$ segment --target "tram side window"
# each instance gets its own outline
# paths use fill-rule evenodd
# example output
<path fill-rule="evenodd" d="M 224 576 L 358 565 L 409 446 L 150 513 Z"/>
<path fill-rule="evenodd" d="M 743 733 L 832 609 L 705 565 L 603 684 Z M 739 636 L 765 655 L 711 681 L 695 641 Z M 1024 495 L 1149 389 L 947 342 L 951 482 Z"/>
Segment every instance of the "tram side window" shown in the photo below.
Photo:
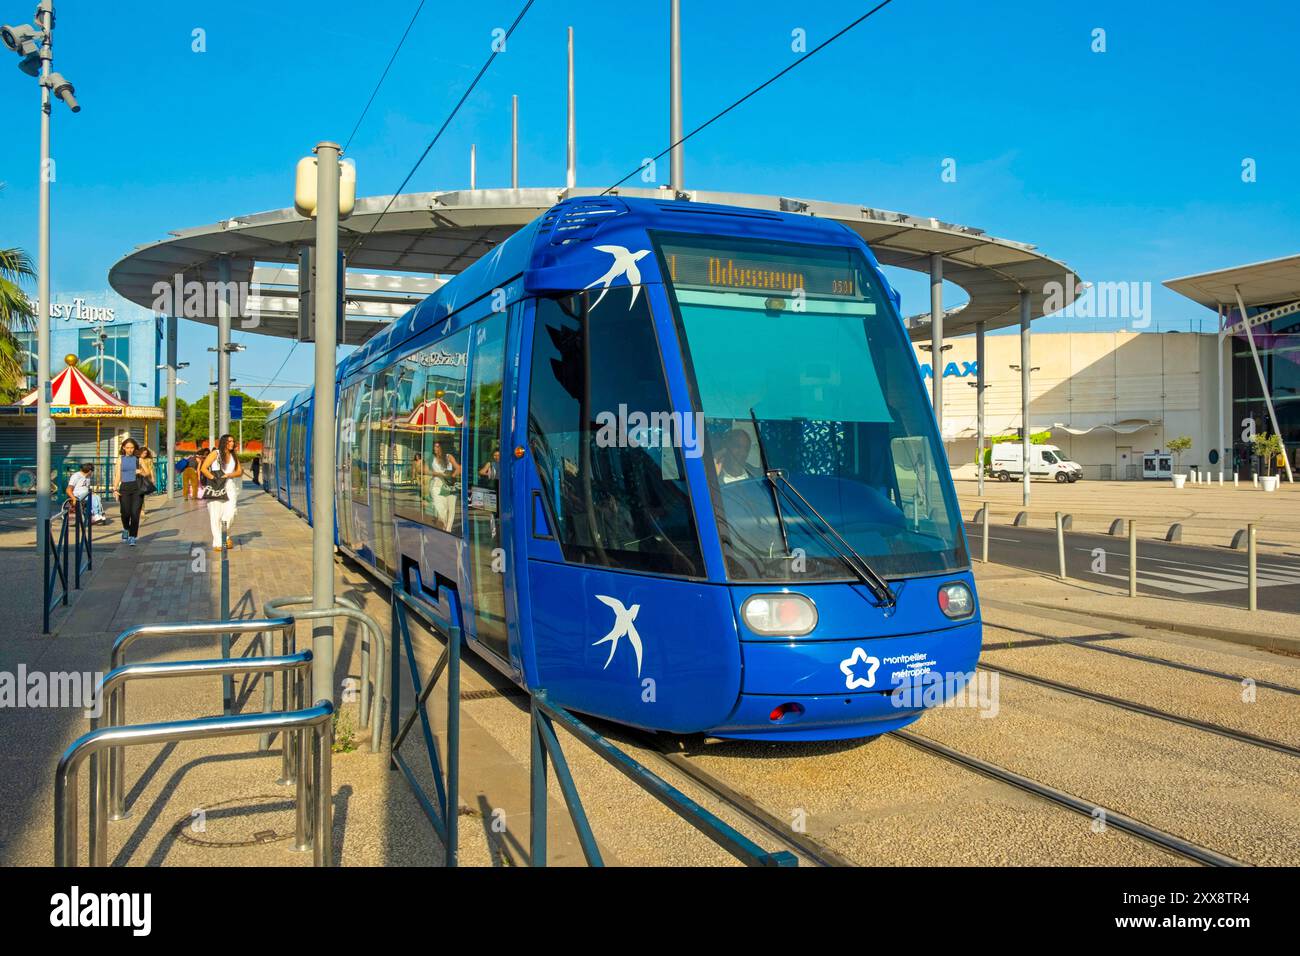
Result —
<path fill-rule="evenodd" d="M 369 505 L 368 465 L 371 393 L 370 382 L 368 376 L 359 383 L 353 417 L 349 459 L 351 463 L 351 489 L 353 500 L 364 505 Z"/>
<path fill-rule="evenodd" d="M 624 287 L 607 291 L 597 307 L 590 293 L 537 301 L 531 372 L 529 440 L 543 489 L 558 525 L 557 536 L 567 561 L 683 576 L 702 576 L 704 571 L 679 444 L 661 427 L 672 410 L 646 296 Z M 621 415 L 632 425 L 634 411 L 647 415 L 649 427 L 627 430 L 608 426 Z"/>
<path fill-rule="evenodd" d="M 454 534 L 460 534 L 461 468 L 461 432 L 465 407 L 468 329 L 409 355 L 396 366 L 393 393 L 394 418 L 391 466 L 396 514 Z"/>

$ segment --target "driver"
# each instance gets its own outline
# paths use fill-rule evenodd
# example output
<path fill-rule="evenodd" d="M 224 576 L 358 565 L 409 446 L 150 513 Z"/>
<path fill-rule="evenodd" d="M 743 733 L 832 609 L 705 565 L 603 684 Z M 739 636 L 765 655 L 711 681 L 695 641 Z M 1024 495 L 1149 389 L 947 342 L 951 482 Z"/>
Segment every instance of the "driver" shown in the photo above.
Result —
<path fill-rule="evenodd" d="M 752 443 L 750 435 L 737 427 L 728 432 L 721 441 L 720 448 L 714 459 L 716 473 L 721 483 L 726 484 L 751 478 L 763 477 L 761 471 L 748 463 L 748 458 Z"/>

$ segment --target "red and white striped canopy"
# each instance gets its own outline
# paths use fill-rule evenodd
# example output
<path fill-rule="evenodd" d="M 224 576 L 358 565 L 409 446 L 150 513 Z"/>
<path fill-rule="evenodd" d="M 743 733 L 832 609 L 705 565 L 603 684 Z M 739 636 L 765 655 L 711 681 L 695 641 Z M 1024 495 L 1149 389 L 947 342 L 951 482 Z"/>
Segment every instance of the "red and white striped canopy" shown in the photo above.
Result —
<path fill-rule="evenodd" d="M 109 393 L 91 381 L 74 365 L 69 365 L 51 381 L 51 406 L 123 407 L 127 404 Z M 24 406 L 35 405 L 38 399 L 39 390 L 34 390 L 18 403 Z"/>
<path fill-rule="evenodd" d="M 423 402 L 408 416 L 403 423 L 406 427 L 427 428 L 448 428 L 459 427 L 463 420 L 462 416 L 458 416 L 443 399 L 431 399 Z"/>

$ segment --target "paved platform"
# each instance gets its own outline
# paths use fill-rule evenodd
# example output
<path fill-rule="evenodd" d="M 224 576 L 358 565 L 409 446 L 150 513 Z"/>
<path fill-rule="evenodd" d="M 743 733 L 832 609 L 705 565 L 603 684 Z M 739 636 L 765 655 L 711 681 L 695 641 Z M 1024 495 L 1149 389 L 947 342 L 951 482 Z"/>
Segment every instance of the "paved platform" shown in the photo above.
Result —
<path fill-rule="evenodd" d="M 51 636 L 40 636 L 40 599 L 33 564 L 34 522 L 30 514 L 9 508 L 0 514 L 0 572 L 5 580 L 32 582 L 0 604 L 0 672 L 103 672 L 114 637 L 132 625 L 218 618 L 220 555 L 211 551 L 205 504 L 154 498 L 146 509 L 137 546 L 123 544 L 117 522 L 98 528 L 95 568 L 68 608 L 56 611 Z M 294 821 L 292 788 L 277 786 L 281 749 L 258 752 L 255 737 L 132 749 L 127 760 L 128 819 L 110 824 L 109 861 L 115 865 L 310 865 L 312 855 L 289 850 Z M 529 725 L 524 698 L 472 654 L 465 654 L 462 685 L 461 865 L 527 865 Z M 340 704 L 339 738 L 351 733 L 356 749 L 334 753 L 334 852 L 339 865 L 442 865 L 445 852 L 401 774 L 390 769 L 387 755 L 369 753 L 369 731 L 358 728 L 356 700 Z M 0 865 L 48 865 L 52 862 L 53 776 L 58 756 L 90 726 L 80 707 L 0 708 L 0 775 Z M 585 749 L 570 740 L 565 749 L 608 864 L 725 864 L 731 859 Z M 268 599 L 310 591 L 310 527 L 254 484 L 246 484 L 241 497 L 229 560 L 232 617 L 254 618 Z M 127 719 L 133 723 L 217 715 L 222 708 L 219 677 L 133 683 Z M 358 601 L 389 634 L 387 589 L 341 556 L 336 561 L 336 592 Z M 548 836 L 551 865 L 580 865 L 584 862 L 559 789 L 552 778 Z M 136 643 L 129 660 L 152 661 L 220 656 L 216 638 L 208 642 L 166 640 Z M 360 674 L 360 630 L 351 623 L 336 630 L 336 689 Z M 256 677 L 235 683 L 238 710 L 260 711 L 263 688 Z M 418 730 L 403 744 L 402 753 L 432 786 Z M 442 646 L 427 635 L 417 635 L 415 656 L 427 675 Z M 446 682 L 440 682 L 430 709 L 440 748 L 445 721 Z M 404 661 L 400 679 L 405 714 L 414 698 Z M 254 638 L 239 638 L 232 653 L 255 654 Z M 310 646 L 310 626 L 299 624 L 299 648 Z M 81 853 L 86 847 L 83 779 Z"/>

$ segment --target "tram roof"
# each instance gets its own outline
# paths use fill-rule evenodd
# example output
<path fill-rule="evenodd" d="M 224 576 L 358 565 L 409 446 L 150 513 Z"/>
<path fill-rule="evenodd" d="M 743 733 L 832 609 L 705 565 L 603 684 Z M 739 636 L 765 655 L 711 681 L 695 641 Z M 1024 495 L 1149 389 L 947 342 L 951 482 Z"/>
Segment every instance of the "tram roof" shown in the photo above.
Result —
<path fill-rule="evenodd" d="M 600 195 L 597 189 L 532 188 L 467 190 L 359 198 L 352 216 L 340 223 L 340 249 L 348 254 L 348 309 L 344 343 L 362 344 L 406 310 L 411 302 L 394 294 L 391 305 L 376 305 L 377 296 L 353 295 L 360 271 L 424 276 L 458 274 L 557 203 L 567 198 Z M 857 205 L 773 196 L 699 191 L 677 193 L 678 200 L 798 214 L 837 221 L 857 233 L 870 247 L 881 264 L 929 273 L 931 254 L 942 255 L 944 277 L 967 292 L 969 301 L 945 314 L 947 335 L 970 333 L 980 321 L 990 330 L 1018 324 L 1020 290 L 1030 292 L 1031 318 L 1040 318 L 1053 282 L 1059 289 L 1082 291 L 1080 279 L 1068 266 L 1037 251 L 1033 245 L 989 236 L 979 229 Z M 297 264 L 298 250 L 313 241 L 313 223 L 290 208 L 235 217 L 211 225 L 175 231 L 170 238 L 137 247 L 112 266 L 108 282 L 123 298 L 152 308 L 157 283 L 171 284 L 178 273 L 187 281 L 217 282 L 219 260 L 230 259 L 230 280 L 250 283 L 266 272 L 264 264 Z M 262 313 L 257 327 L 246 330 L 285 338 L 297 335 L 297 309 L 282 297 L 277 310 Z M 620 189 L 617 196 L 663 200 L 673 195 L 661 189 Z M 909 317 L 908 326 L 913 340 L 929 337 L 929 314 Z M 409 279 L 393 275 L 390 284 L 394 293 L 403 292 Z M 215 313 L 185 316 L 212 326 L 216 323 Z M 367 288 L 383 285 L 383 276 L 365 275 Z"/>

